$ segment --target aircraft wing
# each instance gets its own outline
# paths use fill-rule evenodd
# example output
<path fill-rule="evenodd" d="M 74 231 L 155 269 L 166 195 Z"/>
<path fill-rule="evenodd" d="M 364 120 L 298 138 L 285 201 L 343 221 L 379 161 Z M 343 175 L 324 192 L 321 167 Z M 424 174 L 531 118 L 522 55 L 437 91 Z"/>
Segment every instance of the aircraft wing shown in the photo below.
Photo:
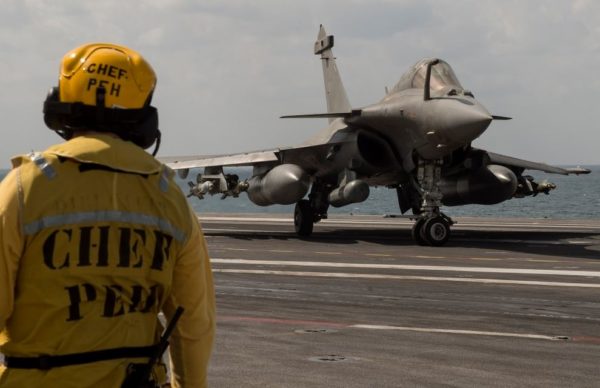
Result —
<path fill-rule="evenodd" d="M 509 167 L 515 167 L 523 169 L 543 171 L 549 173 L 566 175 L 573 174 L 579 175 L 580 174 L 589 174 L 591 170 L 579 167 L 575 168 L 562 168 L 542 163 L 529 161 L 499 154 L 490 152 L 487 152 L 491 163 L 502 165 Z"/>
<path fill-rule="evenodd" d="M 278 148 L 274 150 L 269 150 L 235 154 L 223 155 L 206 155 L 170 157 L 160 157 L 159 160 L 173 169 L 185 169 L 202 167 L 225 166 L 249 166 L 261 163 L 274 162 L 279 162 L 278 155 L 280 151 Z"/>
<path fill-rule="evenodd" d="M 323 174 L 338 174 L 340 170 L 335 170 L 336 165 L 329 160 L 332 149 L 335 145 L 343 143 L 344 139 L 343 136 L 336 141 L 318 144 L 279 148 L 270 150 L 256 151 L 244 153 L 223 155 L 159 157 L 158 160 L 175 170 L 210 167 L 253 166 L 264 164 L 270 164 L 274 165 L 287 163 L 296 164 L 311 174 L 319 172 Z"/>

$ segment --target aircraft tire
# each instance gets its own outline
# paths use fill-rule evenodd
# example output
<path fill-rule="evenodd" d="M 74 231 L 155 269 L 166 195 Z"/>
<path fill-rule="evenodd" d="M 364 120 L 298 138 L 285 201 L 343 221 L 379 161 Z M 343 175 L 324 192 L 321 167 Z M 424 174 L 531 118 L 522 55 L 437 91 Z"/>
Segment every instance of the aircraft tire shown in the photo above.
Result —
<path fill-rule="evenodd" d="M 411 232 L 413 240 L 419 245 L 424 246 L 429 245 L 428 241 L 425 240 L 423 232 L 423 227 L 425 222 L 425 218 L 419 218 L 414 224 Z"/>
<path fill-rule="evenodd" d="M 448 240 L 450 236 L 450 225 L 446 218 L 438 216 L 426 220 L 422 227 L 423 236 L 429 245 L 438 247 L 444 245 Z"/>
<path fill-rule="evenodd" d="M 297 202 L 294 213 L 294 224 L 296 233 L 300 236 L 304 237 L 311 236 L 313 229 L 314 211 L 310 205 L 309 201 L 304 199 Z"/>

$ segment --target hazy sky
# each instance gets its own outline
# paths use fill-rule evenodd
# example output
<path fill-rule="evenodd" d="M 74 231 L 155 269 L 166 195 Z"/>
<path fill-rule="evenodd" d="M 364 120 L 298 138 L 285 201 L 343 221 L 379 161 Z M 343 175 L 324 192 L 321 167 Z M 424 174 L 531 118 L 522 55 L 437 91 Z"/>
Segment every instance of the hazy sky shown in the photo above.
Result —
<path fill-rule="evenodd" d="M 287 0 L 219 1 L 165 0 L 135 1 L 2 0 L 0 15 L 0 115 L 3 125 L 0 167 L 8 167 L 12 155 L 45 148 L 61 139 L 43 125 L 41 109 L 47 90 L 57 83 L 59 60 L 69 49 L 91 41 L 107 41 L 127 45 L 141 52 L 151 62 L 159 77 L 154 103 L 158 107 L 163 140 L 160 155 L 231 153 L 297 144 L 327 125 L 325 120 L 279 120 L 282 114 L 317 113 L 326 111 L 320 62 L 311 52 L 321 22 L 336 37 L 334 53 L 351 102 L 356 108 L 378 101 L 384 94 L 384 86 L 392 86 L 409 67 L 423 57 L 440 57 L 450 63 L 464 87 L 471 90 L 492 114 L 512 116 L 512 122 L 494 122 L 474 145 L 513 156 L 557 164 L 600 164 L 600 97 L 600 2 L 592 0 L 515 0 L 297 1 Z"/>

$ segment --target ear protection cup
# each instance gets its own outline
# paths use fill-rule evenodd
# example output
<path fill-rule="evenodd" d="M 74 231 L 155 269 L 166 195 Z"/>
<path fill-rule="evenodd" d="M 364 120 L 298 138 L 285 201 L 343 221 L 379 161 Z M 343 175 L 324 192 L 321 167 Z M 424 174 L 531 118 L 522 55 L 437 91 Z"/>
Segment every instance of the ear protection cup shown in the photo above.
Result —
<path fill-rule="evenodd" d="M 136 123 L 133 126 L 130 131 L 126 132 L 126 137 L 137 145 L 144 149 L 151 147 L 160 136 L 158 114 L 157 109 L 151 105 L 146 108 L 147 113 Z"/>
<path fill-rule="evenodd" d="M 53 103 L 59 103 L 59 91 L 58 87 L 52 87 L 48 92 L 47 96 L 44 102 L 44 106 L 43 110 L 44 116 L 44 121 L 47 127 L 53 130 L 62 129 L 58 118 L 56 112 L 54 112 L 50 109 L 48 109 L 49 105 Z"/>
<path fill-rule="evenodd" d="M 69 116 L 70 109 L 66 109 L 65 104 L 61 103 L 59 97 L 59 87 L 53 87 L 49 90 L 43 105 L 43 113 L 44 121 L 47 127 L 56 132 L 62 137 L 67 140 L 72 137 L 72 130 L 67 128 L 67 123 Z"/>

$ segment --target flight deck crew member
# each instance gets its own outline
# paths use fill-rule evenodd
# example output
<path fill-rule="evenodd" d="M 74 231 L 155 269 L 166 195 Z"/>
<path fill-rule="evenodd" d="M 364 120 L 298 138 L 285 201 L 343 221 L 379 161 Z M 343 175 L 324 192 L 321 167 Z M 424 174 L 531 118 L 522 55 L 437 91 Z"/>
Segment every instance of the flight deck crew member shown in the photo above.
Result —
<path fill-rule="evenodd" d="M 174 180 L 172 172 L 144 150 L 155 144 L 155 152 L 160 142 L 157 111 L 150 103 L 156 80 L 154 70 L 137 52 L 122 46 L 100 43 L 81 46 L 66 54 L 61 63 L 58 87 L 52 89 L 44 104 L 44 118 L 47 125 L 67 140 L 44 151 L 13 158 L 13 169 L 0 185 L 0 350 L 5 356 L 5 366 L 0 367 L 0 387 L 121 387 L 130 364 L 146 364 L 162 330 L 157 317 L 162 310 L 168 321 L 179 305 L 185 309 L 170 339 L 173 386 L 204 387 L 215 327 L 215 307 L 213 283 L 205 240 L 197 219 Z"/>

